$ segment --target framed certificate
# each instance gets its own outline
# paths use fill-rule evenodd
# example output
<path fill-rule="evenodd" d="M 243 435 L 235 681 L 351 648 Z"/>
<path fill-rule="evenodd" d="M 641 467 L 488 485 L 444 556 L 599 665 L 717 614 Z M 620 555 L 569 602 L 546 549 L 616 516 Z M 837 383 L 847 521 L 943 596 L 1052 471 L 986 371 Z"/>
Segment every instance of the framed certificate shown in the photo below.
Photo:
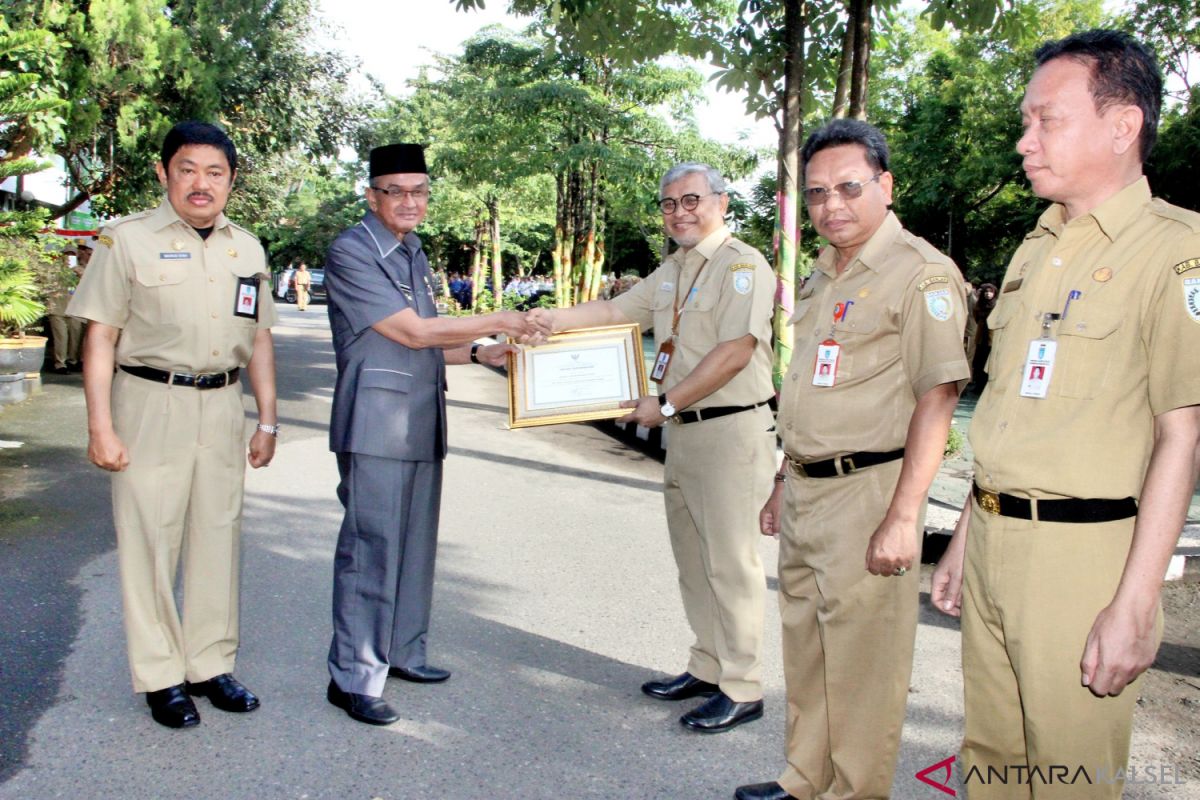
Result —
<path fill-rule="evenodd" d="M 509 427 L 514 428 L 615 418 L 628 414 L 631 410 L 618 407 L 621 401 L 635 399 L 647 393 L 644 357 L 640 329 L 637 323 L 613 326 L 581 329 L 552 335 L 545 344 L 534 347 L 522 346 L 517 354 L 510 354 L 508 362 L 509 392 Z"/>

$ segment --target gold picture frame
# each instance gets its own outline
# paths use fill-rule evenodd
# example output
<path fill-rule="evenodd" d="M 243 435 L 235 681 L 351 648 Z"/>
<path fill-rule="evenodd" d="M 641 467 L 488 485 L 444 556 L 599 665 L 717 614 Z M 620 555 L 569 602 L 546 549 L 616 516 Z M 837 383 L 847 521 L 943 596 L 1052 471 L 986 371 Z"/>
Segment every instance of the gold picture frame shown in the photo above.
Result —
<path fill-rule="evenodd" d="M 620 401 L 636 399 L 648 393 L 640 325 L 630 324 L 588 328 L 554 334 L 541 346 L 520 346 L 519 352 L 508 356 L 509 402 L 509 428 L 517 428 L 618 418 L 631 412 L 619 406 Z"/>

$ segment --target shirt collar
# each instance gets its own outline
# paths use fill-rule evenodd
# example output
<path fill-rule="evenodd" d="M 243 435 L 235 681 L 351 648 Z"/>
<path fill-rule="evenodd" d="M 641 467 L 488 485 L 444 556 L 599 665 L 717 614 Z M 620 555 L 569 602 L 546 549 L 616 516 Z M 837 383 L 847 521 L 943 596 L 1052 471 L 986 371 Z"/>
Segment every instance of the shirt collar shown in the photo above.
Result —
<path fill-rule="evenodd" d="M 1068 222 L 1064 221 L 1065 209 L 1063 205 L 1058 203 L 1052 204 L 1039 218 L 1037 228 L 1030 234 L 1030 238 L 1047 234 L 1058 236 L 1066 225 L 1089 219 L 1093 220 L 1102 233 L 1111 241 L 1115 240 L 1125 228 L 1134 221 L 1137 210 L 1149 203 L 1152 198 L 1148 180 L 1144 175 L 1107 199 L 1089 213 Z"/>
<path fill-rule="evenodd" d="M 190 230 L 195 231 L 194 227 L 180 217 L 171 204 L 168 198 L 164 198 L 159 207 L 153 212 L 149 218 L 150 223 L 154 230 L 160 231 L 174 224 L 178 224 Z M 230 223 L 223 212 L 218 215 L 213 224 L 213 232 L 227 229 Z"/>
<path fill-rule="evenodd" d="M 415 233 L 409 232 L 402 239 L 398 239 L 395 234 L 386 227 L 373 212 L 368 211 L 360 223 L 367 231 L 374 242 L 380 257 L 385 258 L 389 255 L 403 243 L 410 254 L 414 254 L 421 248 L 421 240 Z"/>
<path fill-rule="evenodd" d="M 848 271 L 854 263 L 860 262 L 867 268 L 877 273 L 883 270 L 891 250 L 892 243 L 902 230 L 902 226 L 893 211 L 889 211 L 880 225 L 864 244 L 843 272 Z M 837 278 L 836 264 L 838 251 L 829 245 L 821 253 L 815 265 L 831 278 Z"/>

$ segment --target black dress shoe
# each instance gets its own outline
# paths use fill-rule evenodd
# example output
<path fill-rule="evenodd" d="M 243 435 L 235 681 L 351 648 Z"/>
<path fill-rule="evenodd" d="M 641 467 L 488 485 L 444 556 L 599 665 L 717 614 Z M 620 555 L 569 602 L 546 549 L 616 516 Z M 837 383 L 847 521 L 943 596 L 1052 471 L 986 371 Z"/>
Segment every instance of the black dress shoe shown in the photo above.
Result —
<path fill-rule="evenodd" d="M 673 678 L 662 680 L 650 681 L 642 685 L 641 690 L 647 695 L 657 699 L 673 701 L 687 699 L 700 696 L 709 697 L 719 693 L 719 686 L 701 680 L 686 672 Z"/>
<path fill-rule="evenodd" d="M 331 680 L 327 690 L 327 698 L 330 703 L 343 710 L 352 718 L 358 721 L 374 725 L 389 725 L 399 720 L 400 716 L 387 702 L 380 698 L 345 692 Z"/>
<path fill-rule="evenodd" d="M 194 703 L 184 690 L 183 684 L 145 693 L 146 700 L 154 720 L 162 725 L 173 728 L 183 728 L 195 726 L 200 723 L 200 717 Z"/>
<path fill-rule="evenodd" d="M 714 733 L 726 731 L 744 723 L 759 719 L 763 714 L 763 700 L 747 702 L 736 702 L 723 693 L 719 693 L 680 718 L 681 724 L 695 731 L 707 733 Z"/>
<path fill-rule="evenodd" d="M 189 695 L 207 697 L 217 709 L 229 712 L 251 712 L 260 706 L 260 700 L 227 672 L 203 682 L 186 683 L 186 690 Z"/>
<path fill-rule="evenodd" d="M 388 671 L 389 676 L 399 678 L 407 681 L 419 683 L 437 683 L 446 681 L 451 675 L 450 671 L 426 665 L 412 667 L 390 667 Z"/>
<path fill-rule="evenodd" d="M 737 788 L 735 792 L 735 800 L 797 800 L 784 790 L 779 783 L 773 782 L 745 785 Z"/>

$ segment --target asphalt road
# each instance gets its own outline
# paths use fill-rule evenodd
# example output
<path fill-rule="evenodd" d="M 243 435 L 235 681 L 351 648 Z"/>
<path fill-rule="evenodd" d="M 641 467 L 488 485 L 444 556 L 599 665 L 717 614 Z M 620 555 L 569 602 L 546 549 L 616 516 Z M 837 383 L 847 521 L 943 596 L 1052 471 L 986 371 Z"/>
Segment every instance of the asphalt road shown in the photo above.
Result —
<path fill-rule="evenodd" d="M 775 585 L 775 542 L 760 543 L 770 585 L 764 657 L 765 719 L 715 737 L 686 732 L 675 720 L 696 701 L 668 705 L 641 696 L 640 682 L 683 669 L 689 642 L 666 533 L 660 490 L 662 464 L 590 424 L 508 431 L 504 377 L 474 365 L 449 369 L 451 454 L 447 462 L 430 662 L 455 671 L 449 683 L 429 687 L 390 681 L 384 695 L 405 715 L 394 727 L 374 728 L 355 723 L 325 701 L 332 554 L 340 519 L 334 459 L 325 446 L 334 359 L 322 305 L 303 314 L 285 305 L 277 335 L 282 436 L 274 465 L 248 474 L 244 530 L 242 645 L 236 674 L 263 698 L 263 708 L 249 716 L 222 714 L 201 701 L 202 726 L 175 732 L 156 725 L 128 684 L 107 476 L 86 464 L 84 407 L 79 377 L 47 378 L 46 394 L 0 413 L 0 439 L 24 442 L 0 455 L 0 798 L 498 798 L 729 798 L 738 784 L 775 779 L 782 766 L 784 704 Z M 915 779 L 913 773 L 954 754 L 962 731 L 958 624 L 924 607 L 908 716 L 893 798 L 931 800 L 947 796 Z"/>

